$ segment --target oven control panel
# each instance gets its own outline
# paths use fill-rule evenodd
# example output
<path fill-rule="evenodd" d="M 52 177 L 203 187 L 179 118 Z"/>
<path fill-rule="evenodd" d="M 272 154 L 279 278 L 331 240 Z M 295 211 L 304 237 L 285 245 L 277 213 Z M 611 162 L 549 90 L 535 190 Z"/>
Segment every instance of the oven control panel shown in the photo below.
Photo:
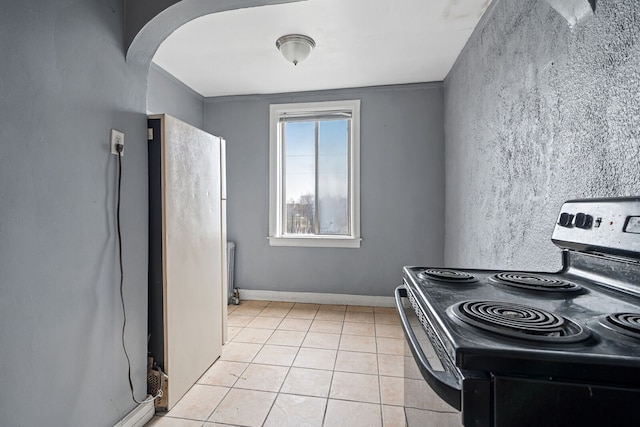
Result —
<path fill-rule="evenodd" d="M 631 257 L 640 259 L 640 197 L 631 197 L 627 198 L 609 198 L 574 200 L 568 201 L 563 205 L 558 217 L 552 237 L 553 242 L 560 247 L 585 252 L 603 253 Z"/>

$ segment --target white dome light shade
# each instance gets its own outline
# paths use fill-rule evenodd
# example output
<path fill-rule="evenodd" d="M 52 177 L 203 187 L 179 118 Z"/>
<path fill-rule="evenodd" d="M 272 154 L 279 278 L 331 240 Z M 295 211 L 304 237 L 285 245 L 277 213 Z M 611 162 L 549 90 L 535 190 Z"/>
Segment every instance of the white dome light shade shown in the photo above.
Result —
<path fill-rule="evenodd" d="M 280 37 L 276 42 L 276 46 L 287 60 L 295 65 L 304 60 L 315 46 L 314 40 L 308 36 L 296 34 L 291 34 Z"/>

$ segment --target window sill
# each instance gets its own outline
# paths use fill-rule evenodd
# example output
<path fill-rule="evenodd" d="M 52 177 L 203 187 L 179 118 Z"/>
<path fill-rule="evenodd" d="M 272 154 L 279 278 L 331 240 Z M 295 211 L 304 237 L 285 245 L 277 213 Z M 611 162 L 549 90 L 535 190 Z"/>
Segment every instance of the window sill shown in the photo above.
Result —
<path fill-rule="evenodd" d="M 359 248 L 360 246 L 361 238 L 347 237 L 279 237 L 269 236 L 268 238 L 270 246 L 280 246 L 303 247 L 322 247 L 345 248 Z"/>

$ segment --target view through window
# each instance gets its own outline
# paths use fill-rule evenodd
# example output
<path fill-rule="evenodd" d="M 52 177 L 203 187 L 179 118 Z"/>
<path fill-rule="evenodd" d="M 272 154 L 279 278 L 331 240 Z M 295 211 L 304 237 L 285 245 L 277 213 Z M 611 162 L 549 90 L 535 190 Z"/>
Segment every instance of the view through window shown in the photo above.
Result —
<path fill-rule="evenodd" d="M 282 126 L 284 187 L 286 234 L 350 235 L 349 206 L 349 149 L 350 119 L 321 119 L 312 121 L 283 121 Z"/>
<path fill-rule="evenodd" d="M 304 239 L 316 239 L 316 243 L 308 242 L 312 246 L 318 245 L 318 239 L 324 239 L 326 243 L 331 238 L 343 240 L 338 246 L 359 246 L 358 196 L 359 116 L 359 101 L 343 101 L 301 104 L 280 104 L 271 106 L 271 179 L 270 239 L 294 239 L 290 244 L 299 244 Z M 358 240 L 357 245 L 343 243 L 347 239 Z M 277 245 L 288 244 L 277 241 Z"/>

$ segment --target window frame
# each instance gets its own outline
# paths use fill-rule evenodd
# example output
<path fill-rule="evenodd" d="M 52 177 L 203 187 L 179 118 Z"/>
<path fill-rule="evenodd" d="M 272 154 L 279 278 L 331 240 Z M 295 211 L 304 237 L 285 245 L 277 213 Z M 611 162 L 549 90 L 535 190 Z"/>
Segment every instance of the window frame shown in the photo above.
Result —
<path fill-rule="evenodd" d="M 269 158 L 269 233 L 268 238 L 270 246 L 324 247 L 359 248 L 361 240 L 360 231 L 360 100 L 335 101 L 277 104 L 270 104 L 270 130 L 269 137 L 270 141 Z M 283 228 L 284 221 L 283 184 L 283 149 L 279 119 L 284 113 L 305 114 L 339 111 L 351 110 L 350 143 L 348 152 L 349 162 L 349 220 L 351 227 L 349 235 L 308 235 L 298 236 L 286 234 Z"/>

